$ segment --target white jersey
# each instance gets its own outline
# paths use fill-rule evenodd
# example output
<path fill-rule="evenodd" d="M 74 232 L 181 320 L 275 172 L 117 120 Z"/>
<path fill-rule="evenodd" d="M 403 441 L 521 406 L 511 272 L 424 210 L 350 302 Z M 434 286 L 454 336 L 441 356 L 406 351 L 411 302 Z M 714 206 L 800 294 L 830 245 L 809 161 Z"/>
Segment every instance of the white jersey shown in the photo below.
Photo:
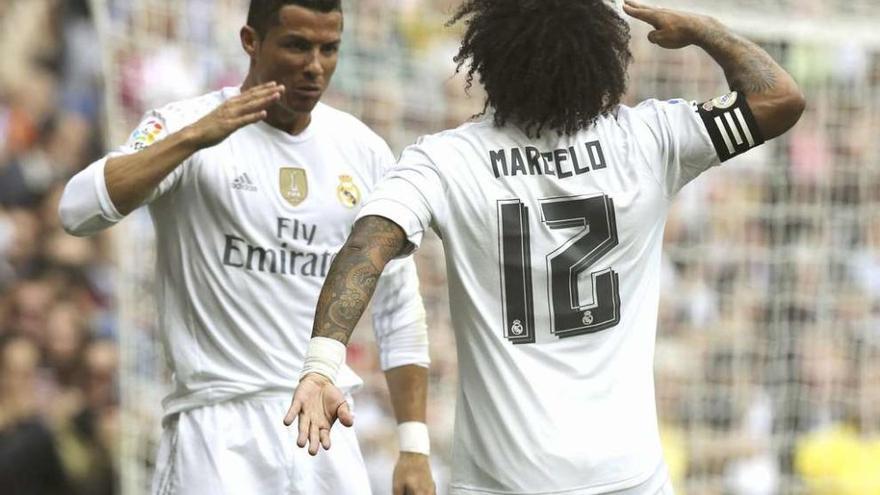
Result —
<path fill-rule="evenodd" d="M 167 414 L 251 394 L 276 391 L 291 394 L 297 382 L 310 337 L 318 296 L 332 260 L 345 241 L 364 197 L 395 161 L 385 142 L 354 117 L 320 103 L 313 111 L 310 126 L 298 136 L 290 135 L 262 122 L 242 128 L 216 146 L 195 153 L 166 178 L 147 200 L 156 230 L 157 254 L 157 299 L 160 329 L 175 388 L 164 403 Z M 373 309 L 374 321 L 383 369 L 409 364 L 428 365 L 424 312 L 413 260 L 396 265 L 381 279 Z M 110 200 L 104 182 L 105 157 L 70 181 L 60 207 L 65 227 L 74 234 L 90 234 L 122 219 Z M 228 99 L 239 94 L 239 88 L 229 88 L 175 104 L 148 113 L 127 144 L 109 157 L 134 153 L 198 120 Z M 347 392 L 362 382 L 348 367 L 341 368 L 337 384 Z"/>
<path fill-rule="evenodd" d="M 517 129 L 496 127 L 490 118 L 425 138 L 404 151 L 397 167 L 383 181 L 359 214 L 384 216 L 400 225 L 416 247 L 427 229 L 432 227 L 442 239 L 447 262 L 451 312 L 458 346 L 460 385 L 457 403 L 451 488 L 453 494 L 574 494 L 617 493 L 658 493 L 666 479 L 656 418 L 652 369 L 659 296 L 661 248 L 669 201 L 688 181 L 721 161 L 695 106 L 681 100 L 665 102 L 650 100 L 634 108 L 624 106 L 573 136 L 530 139 Z"/>

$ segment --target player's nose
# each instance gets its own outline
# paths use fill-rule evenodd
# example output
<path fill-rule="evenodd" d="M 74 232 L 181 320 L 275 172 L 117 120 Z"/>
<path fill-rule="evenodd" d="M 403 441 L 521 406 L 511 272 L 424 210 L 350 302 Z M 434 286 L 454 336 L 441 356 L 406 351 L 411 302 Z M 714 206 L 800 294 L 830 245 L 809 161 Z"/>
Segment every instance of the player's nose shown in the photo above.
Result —
<path fill-rule="evenodd" d="M 313 79 L 316 79 L 324 74 L 324 69 L 321 63 L 321 59 L 320 54 L 317 49 L 310 52 L 309 57 L 306 63 L 304 71 L 307 76 Z"/>

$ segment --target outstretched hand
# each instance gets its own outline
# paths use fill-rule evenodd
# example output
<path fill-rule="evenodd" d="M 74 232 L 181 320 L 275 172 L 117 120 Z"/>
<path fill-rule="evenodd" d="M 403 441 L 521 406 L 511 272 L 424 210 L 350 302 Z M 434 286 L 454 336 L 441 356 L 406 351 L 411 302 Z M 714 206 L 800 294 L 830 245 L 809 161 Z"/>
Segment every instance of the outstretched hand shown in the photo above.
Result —
<path fill-rule="evenodd" d="M 654 30 L 648 34 L 649 41 L 666 49 L 679 49 L 697 43 L 708 25 L 715 21 L 709 17 L 676 10 L 653 7 L 631 0 L 624 0 L 624 11 L 630 16 L 653 26 Z"/>
<path fill-rule="evenodd" d="M 330 435 L 330 429 L 337 419 L 345 426 L 349 427 L 353 425 L 354 418 L 350 408 L 342 392 L 327 378 L 322 375 L 314 373 L 309 373 L 302 378 L 294 393 L 291 405 L 283 422 L 288 427 L 298 418 L 298 434 L 297 444 L 300 448 L 308 445 L 308 452 L 313 456 L 317 454 L 320 446 L 327 450 L 331 448 Z"/>

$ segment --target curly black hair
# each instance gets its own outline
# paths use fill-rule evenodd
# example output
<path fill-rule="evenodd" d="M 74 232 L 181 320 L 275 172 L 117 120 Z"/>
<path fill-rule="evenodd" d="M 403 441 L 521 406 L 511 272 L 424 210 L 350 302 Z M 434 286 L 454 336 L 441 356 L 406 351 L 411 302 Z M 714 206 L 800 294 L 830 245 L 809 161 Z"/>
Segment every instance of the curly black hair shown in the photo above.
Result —
<path fill-rule="evenodd" d="M 466 0 L 456 11 L 446 26 L 452 26 L 463 20 L 466 28 L 459 51 L 454 58 L 458 73 L 470 59 L 466 88 L 471 89 L 475 74 L 488 93 L 482 115 L 491 107 L 494 111 L 495 125 L 502 126 L 509 123 L 519 126 L 531 137 L 540 136 L 542 131 L 548 129 L 561 134 L 572 134 L 593 124 L 599 116 L 606 114 L 617 106 L 626 90 L 628 65 L 633 59 L 629 48 L 630 34 L 628 23 L 604 0 Z"/>

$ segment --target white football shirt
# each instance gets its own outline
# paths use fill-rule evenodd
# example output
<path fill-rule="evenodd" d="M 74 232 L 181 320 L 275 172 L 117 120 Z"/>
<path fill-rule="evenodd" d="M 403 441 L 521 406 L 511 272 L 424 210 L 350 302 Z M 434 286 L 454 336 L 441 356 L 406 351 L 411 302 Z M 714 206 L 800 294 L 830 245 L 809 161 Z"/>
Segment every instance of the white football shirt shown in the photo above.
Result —
<path fill-rule="evenodd" d="M 166 178 L 147 200 L 155 226 L 157 247 L 157 300 L 160 330 L 175 388 L 165 402 L 166 414 L 251 394 L 275 391 L 290 394 L 297 382 L 309 340 L 318 296 L 331 263 L 347 237 L 364 197 L 395 161 L 385 142 L 352 116 L 319 103 L 306 130 L 295 137 L 262 122 L 242 128 L 216 146 L 195 153 Z M 383 370 L 407 364 L 428 365 L 425 319 L 413 260 L 396 264 L 381 278 L 372 310 Z M 72 234 L 88 235 L 122 219 L 111 202 L 104 183 L 105 156 L 70 181 L 60 206 L 63 223 Z M 228 88 L 193 99 L 175 103 L 147 114 L 126 145 L 108 157 L 133 153 L 192 123 L 240 92 L 238 88 Z M 344 365 L 336 383 L 347 391 L 361 384 L 360 379 Z"/>
<path fill-rule="evenodd" d="M 622 106 L 587 129 L 572 136 L 531 139 L 515 128 L 497 128 L 490 118 L 425 138 L 404 151 L 398 165 L 382 182 L 358 215 L 379 215 L 402 226 L 414 246 L 418 246 L 426 229 L 433 228 L 442 239 L 447 263 L 451 312 L 457 341 L 460 372 L 451 481 L 452 494 L 591 494 L 634 489 L 639 493 L 655 493 L 666 480 L 656 418 L 652 370 L 659 295 L 660 256 L 667 211 L 672 197 L 690 180 L 721 161 L 695 106 L 679 99 L 667 102 L 649 100 L 634 108 Z"/>

